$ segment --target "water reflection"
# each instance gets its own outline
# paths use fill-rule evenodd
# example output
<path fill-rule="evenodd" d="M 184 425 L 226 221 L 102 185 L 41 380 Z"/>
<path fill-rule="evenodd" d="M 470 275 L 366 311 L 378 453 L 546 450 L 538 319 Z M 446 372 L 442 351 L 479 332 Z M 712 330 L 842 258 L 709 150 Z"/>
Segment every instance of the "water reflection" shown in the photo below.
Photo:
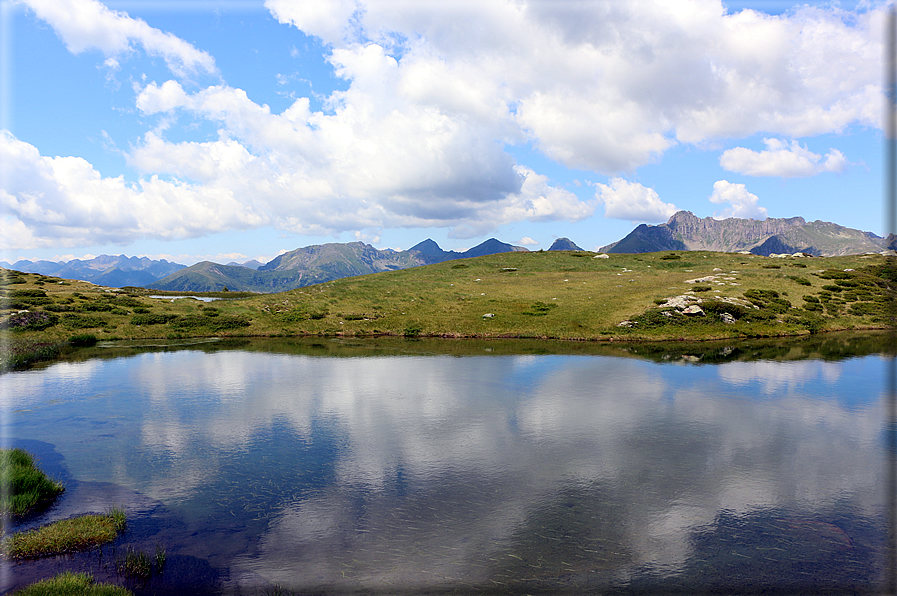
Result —
<path fill-rule="evenodd" d="M 118 484 L 164 504 L 183 519 L 184 533 L 168 535 L 171 552 L 207 560 L 226 573 L 230 590 L 277 584 L 304 591 L 482 589 L 511 590 L 668 585 L 693 586 L 872 585 L 881 573 L 883 485 L 882 415 L 880 360 L 876 355 L 839 361 L 733 362 L 717 366 L 670 366 L 633 358 L 555 355 L 322 357 L 219 349 L 139 353 L 127 358 L 71 363 L 0 377 L 5 395 L 13 395 L 12 435 L 54 443 L 74 478 Z"/>

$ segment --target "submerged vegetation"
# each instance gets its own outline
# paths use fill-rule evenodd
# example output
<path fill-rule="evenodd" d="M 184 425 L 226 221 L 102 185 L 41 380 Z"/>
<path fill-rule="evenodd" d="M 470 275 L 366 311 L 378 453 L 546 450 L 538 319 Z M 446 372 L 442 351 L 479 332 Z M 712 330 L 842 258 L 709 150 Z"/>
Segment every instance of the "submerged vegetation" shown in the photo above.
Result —
<path fill-rule="evenodd" d="M 84 282 L 4 270 L 0 276 L 0 326 L 5 330 L 2 369 L 17 368 L 107 340 L 180 339 L 206 337 L 293 336 L 519 338 L 582 340 L 695 340 L 803 335 L 834 330 L 888 328 L 893 320 L 890 310 L 897 282 L 894 265 L 883 255 L 772 258 L 737 253 L 681 252 L 599 255 L 584 250 L 504 253 L 358 277 L 350 277 L 275 294 L 216 292 L 214 303 L 136 287 L 107 288 Z"/>
<path fill-rule="evenodd" d="M 52 480 L 36 467 L 32 455 L 20 449 L 0 449 L 0 477 L 2 481 L 4 490 L 0 491 L 0 512 L 18 517 L 25 516 L 50 503 L 65 490 L 62 484 Z"/>

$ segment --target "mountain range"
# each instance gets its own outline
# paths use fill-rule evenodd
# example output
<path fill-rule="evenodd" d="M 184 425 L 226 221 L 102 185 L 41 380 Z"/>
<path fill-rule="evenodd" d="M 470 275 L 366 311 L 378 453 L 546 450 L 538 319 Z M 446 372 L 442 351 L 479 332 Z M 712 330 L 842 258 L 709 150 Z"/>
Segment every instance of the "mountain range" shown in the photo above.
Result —
<path fill-rule="evenodd" d="M 184 268 L 184 265 L 163 260 L 153 260 L 146 257 L 136 257 L 101 255 L 89 260 L 75 259 L 67 262 L 37 261 L 19 260 L 14 263 L 0 262 L 0 267 L 25 272 L 36 273 L 66 279 L 76 279 L 111 287 L 136 286 L 145 286 Z"/>
<path fill-rule="evenodd" d="M 228 290 L 273 293 L 347 277 L 433 264 L 446 261 L 528 249 L 508 244 L 493 238 L 463 252 L 445 251 L 433 240 L 427 239 L 406 250 L 378 249 L 362 242 L 336 243 L 308 246 L 284 253 L 264 264 L 254 260 L 243 263 L 231 262 L 225 265 L 204 261 L 189 267 L 168 261 L 134 257 L 102 255 L 93 259 L 62 262 L 20 260 L 11 264 L 0 261 L 0 267 L 64 278 L 81 280 L 112 287 L 137 286 L 160 290 L 196 292 Z M 759 220 L 732 218 L 718 220 L 708 217 L 702 219 L 687 211 L 679 211 L 663 224 L 638 226 L 623 239 L 603 247 L 598 251 L 613 253 L 639 253 L 672 250 L 703 250 L 727 252 L 747 251 L 759 255 L 800 252 L 820 256 L 846 255 L 897 249 L 897 236 L 882 238 L 874 234 L 822 221 L 807 222 L 801 217 Z M 548 250 L 582 251 L 580 247 L 567 238 L 558 238 Z"/>
<path fill-rule="evenodd" d="M 758 255 L 764 255 L 800 252 L 816 256 L 834 256 L 882 251 L 895 248 L 896 237 L 882 238 L 872 233 L 844 227 L 833 223 L 819 221 L 807 222 L 801 217 L 758 220 L 734 218 L 719 220 L 708 217 L 702 219 L 687 211 L 678 211 L 665 224 L 653 225 L 641 224 L 621 240 L 600 248 L 600 252 L 617 253 L 640 253 L 673 250 L 704 250 L 726 252 L 746 251 Z"/>

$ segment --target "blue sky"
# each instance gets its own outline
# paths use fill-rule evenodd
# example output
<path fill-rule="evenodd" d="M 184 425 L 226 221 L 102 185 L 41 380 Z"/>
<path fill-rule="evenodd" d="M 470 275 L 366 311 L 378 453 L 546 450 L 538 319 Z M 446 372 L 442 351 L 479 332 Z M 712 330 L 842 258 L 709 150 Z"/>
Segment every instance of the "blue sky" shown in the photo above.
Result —
<path fill-rule="evenodd" d="M 493 237 L 537 251 L 563 236 L 590 250 L 624 237 L 638 223 L 662 224 L 678 209 L 704 217 L 806 217 L 883 234 L 881 74 L 885 3 L 680 0 L 458 0 L 451 2 L 408 0 L 108 0 L 2 0 L 0 121 L 0 260 L 66 260 L 110 253 L 165 258 L 178 262 L 268 260 L 282 252 L 312 244 L 361 240 L 377 247 L 408 248 L 429 236 L 446 249 L 465 249 Z"/>

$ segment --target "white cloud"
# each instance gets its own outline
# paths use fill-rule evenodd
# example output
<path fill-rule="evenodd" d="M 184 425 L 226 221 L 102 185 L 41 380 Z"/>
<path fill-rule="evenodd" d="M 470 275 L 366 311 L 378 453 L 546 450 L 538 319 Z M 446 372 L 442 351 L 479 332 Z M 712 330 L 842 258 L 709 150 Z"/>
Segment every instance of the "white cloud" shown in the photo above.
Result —
<path fill-rule="evenodd" d="M 217 68 L 213 58 L 206 52 L 197 49 L 187 42 L 173 35 L 151 27 L 143 20 L 129 17 L 126 13 L 112 10 L 96 0 L 17 0 L 28 6 L 38 18 L 47 22 L 57 33 L 72 53 L 77 54 L 90 49 L 99 50 L 107 56 L 106 66 L 117 70 L 119 63 L 115 57 L 132 53 L 136 46 L 141 46 L 147 54 L 162 57 L 171 71 L 178 77 L 185 78 L 201 72 L 217 75 Z"/>
<path fill-rule="evenodd" d="M 713 192 L 709 199 L 714 204 L 729 204 L 728 208 L 714 214 L 714 219 L 725 219 L 730 217 L 762 220 L 767 218 L 767 209 L 757 205 L 759 198 L 747 190 L 744 184 L 731 183 L 725 180 L 721 180 L 714 183 Z"/>
<path fill-rule="evenodd" d="M 523 246 L 532 246 L 537 245 L 540 243 L 539 242 L 529 237 L 524 236 L 526 237 L 522 237 L 519 241 L 519 244 Z"/>
<path fill-rule="evenodd" d="M 764 139 L 767 150 L 758 152 L 742 147 L 733 148 L 724 152 L 720 158 L 720 164 L 725 170 L 752 176 L 770 176 L 787 178 L 796 177 L 806 177 L 825 172 L 841 173 L 846 170 L 849 163 L 843 154 L 836 149 L 831 149 L 824 158 L 802 146 L 794 139 L 790 144 L 777 139 Z"/>
<path fill-rule="evenodd" d="M 259 227 L 271 220 L 256 212 L 251 202 L 242 204 L 230 189 L 193 185 L 185 182 L 164 180 L 154 175 L 135 184 L 127 184 L 122 177 L 104 178 L 85 160 L 75 157 L 45 157 L 33 146 L 17 139 L 7 131 L 0 131 L 0 161 L 5 167 L 4 188 L 0 189 L 0 209 L 5 214 L 1 221 L 0 250 L 50 247 L 127 242 L 139 237 L 167 239 L 194 237 L 231 228 Z"/>
<path fill-rule="evenodd" d="M 653 223 L 665 221 L 678 210 L 675 205 L 663 202 L 655 190 L 634 182 L 629 182 L 621 178 L 614 178 L 610 180 L 610 185 L 596 184 L 596 199 L 605 205 L 605 217 L 610 218 Z"/>
<path fill-rule="evenodd" d="M 550 185 L 545 177 L 513 159 L 504 146 L 530 144 L 563 165 L 617 176 L 659 159 L 671 146 L 758 133 L 795 137 L 841 130 L 852 124 L 880 126 L 883 9 L 854 14 L 837 9 L 800 8 L 779 17 L 746 10 L 729 15 L 717 0 L 558 2 L 554 0 L 419 2 L 407 0 L 266 0 L 274 17 L 328 43 L 329 61 L 347 87 L 324 98 L 323 110 L 312 112 L 309 98 L 300 98 L 280 114 L 250 100 L 244 91 L 220 84 L 188 94 L 176 80 L 137 88 L 136 106 L 143 115 L 157 115 L 158 125 L 133 146 L 128 159 L 148 177 L 135 185 L 101 175 L 79 158 L 30 156 L 27 165 L 44 168 L 29 181 L 17 170 L 3 200 L 15 207 L 11 227 L 26 222 L 29 233 L 15 236 L 32 245 L 63 241 L 191 236 L 236 226 L 271 225 L 297 233 L 320 235 L 395 227 L 449 227 L 452 238 L 472 237 L 513 221 L 581 220 L 592 215 L 596 205 Z M 163 57 L 177 77 L 216 71 L 213 58 L 182 40 L 92 0 L 22 0 L 55 29 L 73 53 L 96 47 L 106 55 L 110 69 L 135 48 Z M 595 194 L 607 217 L 658 222 L 676 210 L 650 189 L 615 178 Z M 216 124 L 219 139 L 174 143 L 163 138 L 182 113 Z M 747 193 L 739 199 L 721 199 L 732 213 L 766 214 Z M 104 190 L 94 219 L 70 206 L 89 202 L 87 188 Z M 814 163 L 830 172 L 846 166 L 845 157 L 835 150 Z M 146 221 L 132 222 L 135 204 L 151 199 Z M 182 195 L 187 206 L 177 220 L 174 202 Z"/>
<path fill-rule="evenodd" d="M 333 62 L 345 66 L 340 74 L 373 96 L 393 97 L 393 88 L 414 104 L 431 106 L 453 119 L 464 118 L 490 123 L 500 138 L 518 142 L 522 133 L 548 156 L 568 166 L 615 174 L 633 169 L 658 158 L 671 145 L 768 132 L 796 137 L 838 131 L 853 123 L 881 126 L 880 58 L 882 54 L 883 8 L 855 14 L 835 8 L 800 7 L 785 15 L 772 16 L 749 10 L 728 15 L 717 0 L 557 2 L 553 0 L 436 3 L 387 0 L 337 0 L 308 3 L 268 0 L 265 5 L 280 22 L 289 23 L 333 46 Z M 390 78 L 347 66 L 360 61 L 373 44 L 397 58 Z"/>

